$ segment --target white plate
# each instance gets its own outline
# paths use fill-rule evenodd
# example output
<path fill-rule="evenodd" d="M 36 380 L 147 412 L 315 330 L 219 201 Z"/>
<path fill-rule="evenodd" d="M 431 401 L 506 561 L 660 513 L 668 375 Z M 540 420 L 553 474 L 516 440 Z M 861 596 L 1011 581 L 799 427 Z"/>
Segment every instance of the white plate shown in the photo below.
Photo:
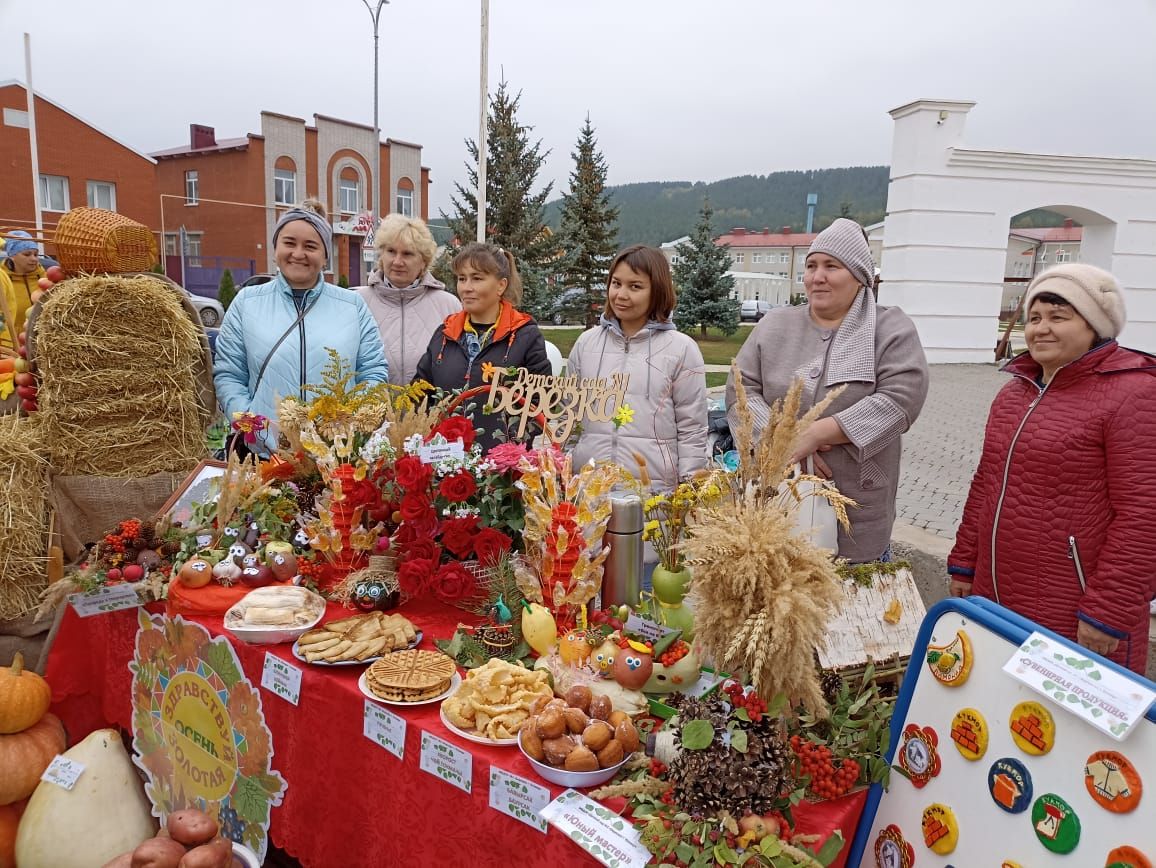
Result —
<path fill-rule="evenodd" d="M 495 740 L 479 734 L 475 731 L 465 731 L 453 725 L 445 715 L 444 709 L 439 709 L 441 720 L 448 730 L 468 741 L 484 745 L 501 747 L 512 746 L 518 744 L 518 737 L 505 740 Z"/>
<path fill-rule="evenodd" d="M 413 701 L 398 701 L 385 699 L 374 693 L 369 687 L 367 681 L 367 671 L 361 674 L 358 683 L 359 688 L 364 695 L 374 701 L 382 704 L 394 706 L 418 706 L 442 701 L 453 693 L 460 685 L 462 681 L 461 676 L 455 671 L 451 679 L 450 685 L 443 693 L 425 700 Z"/>
<path fill-rule="evenodd" d="M 292 649 L 292 655 L 298 659 L 311 665 L 331 667 L 336 666 L 345 666 L 368 665 L 382 659 L 382 655 L 373 656 L 362 660 L 334 661 L 308 661 L 299 650 L 299 642 L 294 642 Z M 424 638 L 422 630 L 417 630 L 414 640 L 402 649 L 394 650 L 406 650 L 416 648 Z"/>

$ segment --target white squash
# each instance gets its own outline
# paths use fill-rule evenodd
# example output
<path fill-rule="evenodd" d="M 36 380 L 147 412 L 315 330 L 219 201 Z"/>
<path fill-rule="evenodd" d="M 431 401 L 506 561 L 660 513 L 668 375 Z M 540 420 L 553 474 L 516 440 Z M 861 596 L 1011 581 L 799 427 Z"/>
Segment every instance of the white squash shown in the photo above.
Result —
<path fill-rule="evenodd" d="M 115 730 L 105 729 L 94 732 L 62 755 L 83 764 L 84 768 L 72 790 L 41 781 L 31 796 L 18 828 L 15 851 L 18 868 L 88 868 L 104 864 L 156 834 L 157 827 L 139 775 Z"/>

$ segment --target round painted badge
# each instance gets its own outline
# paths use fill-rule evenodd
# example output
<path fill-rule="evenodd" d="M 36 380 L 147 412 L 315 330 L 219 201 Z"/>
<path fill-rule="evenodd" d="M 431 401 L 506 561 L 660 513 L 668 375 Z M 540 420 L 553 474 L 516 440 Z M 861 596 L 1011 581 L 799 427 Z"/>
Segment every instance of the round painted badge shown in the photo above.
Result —
<path fill-rule="evenodd" d="M 958 842 L 959 832 L 958 825 L 954 813 L 950 807 L 939 803 L 933 803 L 924 809 L 922 816 L 922 832 L 925 845 L 934 852 L 940 855 L 947 855 L 953 852 Z"/>
<path fill-rule="evenodd" d="M 1013 739 L 1017 745 L 1028 754 L 1039 756 L 1047 754 L 1054 746 L 1056 730 L 1054 720 L 1050 711 L 1041 704 L 1034 701 L 1026 701 L 1016 705 L 1012 711 L 1009 724 Z"/>
<path fill-rule="evenodd" d="M 991 796 L 997 805 L 1007 812 L 1015 814 L 1023 812 L 1031 805 L 1033 790 L 1031 775 L 1023 763 L 1013 758 L 1001 758 L 994 762 L 988 771 L 988 785 Z"/>
<path fill-rule="evenodd" d="M 1153 868 L 1152 862 L 1141 852 L 1133 847 L 1128 845 L 1115 848 L 1108 853 L 1105 868 Z"/>
<path fill-rule="evenodd" d="M 876 868 L 912 868 L 915 864 L 915 852 L 913 846 L 904 839 L 902 832 L 897 825 L 892 824 L 880 830 L 875 843 L 875 856 Z"/>
<path fill-rule="evenodd" d="M 958 687 L 966 682 L 973 664 L 973 653 L 970 639 L 963 630 L 959 630 L 951 641 L 944 645 L 928 645 L 926 656 L 929 672 L 942 684 L 949 687 Z"/>
<path fill-rule="evenodd" d="M 1107 750 L 1093 753 L 1088 759 L 1084 770 L 1086 787 L 1093 800 L 1109 811 L 1116 813 L 1129 813 L 1139 805 L 1142 792 L 1142 784 L 1139 774 L 1131 762 L 1119 752 Z"/>
<path fill-rule="evenodd" d="M 900 766 L 916 788 L 922 788 L 932 778 L 940 774 L 941 762 L 938 751 L 938 736 L 932 727 L 920 727 L 915 724 L 908 724 L 902 735 L 902 740 L 899 750 L 899 760 Z"/>
<path fill-rule="evenodd" d="M 1050 851 L 1061 854 L 1071 853 L 1079 843 L 1081 832 L 1081 822 L 1069 804 L 1054 793 L 1046 793 L 1036 800 L 1032 809 L 1032 821 L 1038 840 Z"/>
<path fill-rule="evenodd" d="M 982 714 L 974 708 L 965 708 L 957 712 L 952 721 L 951 730 L 951 738 L 960 754 L 969 761 L 976 761 L 983 757 L 986 751 L 988 742 L 988 727 Z"/>

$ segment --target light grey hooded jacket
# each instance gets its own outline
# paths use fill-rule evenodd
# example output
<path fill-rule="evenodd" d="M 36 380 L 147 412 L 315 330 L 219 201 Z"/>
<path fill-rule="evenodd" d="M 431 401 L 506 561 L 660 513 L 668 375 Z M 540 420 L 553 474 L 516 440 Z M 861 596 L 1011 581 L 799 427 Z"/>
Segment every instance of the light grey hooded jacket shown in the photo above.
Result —
<path fill-rule="evenodd" d="M 412 285 L 402 288 L 395 287 L 375 269 L 369 276 L 367 286 L 357 288 L 356 292 L 364 299 L 379 329 L 389 367 L 389 383 L 406 386 L 412 381 L 419 361 L 425 352 L 435 330 L 449 316 L 461 310 L 461 303 L 457 297 L 445 290 L 445 286 L 428 272 Z"/>
<path fill-rule="evenodd" d="M 614 461 L 638 477 L 638 467 L 632 453 L 643 456 L 656 489 L 673 490 L 679 480 L 707 465 L 707 403 L 704 360 L 695 341 L 676 330 L 673 324 L 652 321 L 629 339 L 623 335 L 617 319 L 603 315 L 598 326 L 581 334 L 568 357 L 567 373 L 571 376 L 598 378 L 620 373 L 629 374 L 626 402 L 633 411 L 633 421 L 616 430 L 612 422 L 582 421 L 582 432 L 573 454 L 576 465 L 593 459 Z"/>

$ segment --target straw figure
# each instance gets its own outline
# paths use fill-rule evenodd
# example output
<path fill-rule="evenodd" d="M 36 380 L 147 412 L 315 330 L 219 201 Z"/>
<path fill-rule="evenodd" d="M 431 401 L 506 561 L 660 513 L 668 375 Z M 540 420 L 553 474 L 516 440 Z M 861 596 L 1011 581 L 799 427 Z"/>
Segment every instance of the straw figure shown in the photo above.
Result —
<path fill-rule="evenodd" d="M 8 414 L 0 418 L 0 490 L 6 494 L 0 499 L 0 620 L 19 618 L 34 609 L 47 580 L 49 510 L 47 503 L 49 466 L 42 446 L 43 436 L 37 419 Z"/>
<path fill-rule="evenodd" d="M 701 511 L 682 549 L 695 573 L 690 587 L 696 626 L 696 639 L 723 671 L 748 673 L 758 694 L 769 702 L 779 692 L 818 715 L 827 712 L 814 664 L 814 649 L 824 643 L 827 624 L 841 598 L 840 581 L 829 553 L 816 547 L 805 534 L 795 534 L 794 510 L 799 501 L 781 497 L 779 490 L 791 466 L 790 458 L 799 434 L 824 411 L 837 392 L 798 418 L 802 384 L 796 381 L 783 400 L 772 405 L 770 423 L 756 443 L 753 438 L 753 427 L 741 376 L 735 371 L 739 427 L 734 433 L 740 456 L 740 469 L 733 477 L 731 496 Z M 846 509 L 854 503 L 818 478 L 802 476 L 797 481 L 820 483 L 813 494 L 829 500 L 839 520 L 846 525 Z"/>

